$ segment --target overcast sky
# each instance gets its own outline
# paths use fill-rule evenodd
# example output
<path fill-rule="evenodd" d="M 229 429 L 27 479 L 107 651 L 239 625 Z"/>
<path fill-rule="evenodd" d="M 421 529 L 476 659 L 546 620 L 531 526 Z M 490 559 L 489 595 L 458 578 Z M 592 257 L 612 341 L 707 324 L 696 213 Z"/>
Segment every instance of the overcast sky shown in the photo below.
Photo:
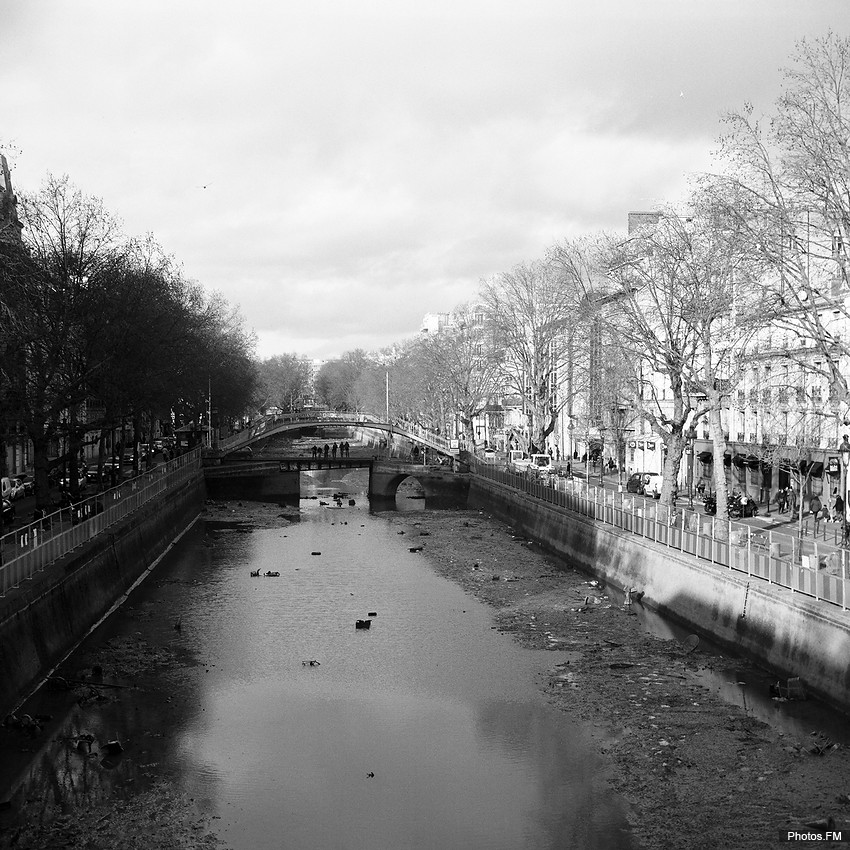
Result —
<path fill-rule="evenodd" d="M 67 175 L 86 193 L 99 196 L 133 236 L 150 232 L 183 264 L 186 275 L 239 305 L 263 358 L 285 351 L 326 358 L 354 348 L 376 349 L 417 333 L 424 313 L 446 311 L 473 297 L 480 280 L 536 257 L 557 240 L 600 230 L 624 230 L 628 213 L 680 198 L 688 175 L 710 168 L 720 113 L 749 101 L 768 110 L 779 93 L 780 75 L 800 37 L 849 32 L 849 0 L 532 0 L 301 0 L 144 0 L 0 0 L 0 89 L 3 93 L 0 144 L 9 156 L 17 189 L 36 190 L 48 172 Z"/>

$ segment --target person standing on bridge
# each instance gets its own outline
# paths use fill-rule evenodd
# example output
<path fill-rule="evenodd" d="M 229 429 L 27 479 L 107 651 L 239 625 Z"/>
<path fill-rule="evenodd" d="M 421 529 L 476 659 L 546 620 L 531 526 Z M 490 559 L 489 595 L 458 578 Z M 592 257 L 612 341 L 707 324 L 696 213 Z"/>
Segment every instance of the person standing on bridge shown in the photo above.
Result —
<path fill-rule="evenodd" d="M 337 455 L 338 447 L 337 443 L 335 441 L 332 446 L 331 453 L 333 458 L 335 459 Z"/>
<path fill-rule="evenodd" d="M 326 444 L 324 444 L 324 457 L 327 458 L 329 454 L 329 446 Z"/>

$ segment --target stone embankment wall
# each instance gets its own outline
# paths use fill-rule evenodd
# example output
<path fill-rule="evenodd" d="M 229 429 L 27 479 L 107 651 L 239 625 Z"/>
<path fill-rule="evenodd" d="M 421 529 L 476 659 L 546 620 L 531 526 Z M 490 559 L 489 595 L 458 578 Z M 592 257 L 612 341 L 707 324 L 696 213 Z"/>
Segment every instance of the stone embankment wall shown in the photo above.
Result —
<path fill-rule="evenodd" d="M 169 547 L 176 538 L 198 517 L 206 497 L 203 476 L 199 477 L 162 500 L 146 505 L 109 531 L 50 566 L 7 596 L 0 606 L 0 716 L 4 716 L 67 654 Z"/>
<path fill-rule="evenodd" d="M 800 676 L 808 689 L 841 710 L 850 712 L 850 613 L 834 606 L 725 568 L 679 554 L 673 550 L 581 516 L 565 512 L 506 487 L 475 477 L 470 489 L 469 507 L 486 511 L 578 566 L 620 589 L 634 588 L 644 592 L 643 604 L 713 640 L 728 650 L 747 656 L 779 674 L 790 677 Z"/>

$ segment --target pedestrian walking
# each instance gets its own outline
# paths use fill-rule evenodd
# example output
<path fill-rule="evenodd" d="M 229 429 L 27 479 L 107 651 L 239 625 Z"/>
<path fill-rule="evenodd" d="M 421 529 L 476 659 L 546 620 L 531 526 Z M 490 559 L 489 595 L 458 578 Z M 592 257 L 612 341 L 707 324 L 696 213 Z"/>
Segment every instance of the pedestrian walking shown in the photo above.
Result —
<path fill-rule="evenodd" d="M 786 489 L 787 497 L 787 501 L 789 509 L 792 514 L 796 513 L 797 507 L 797 491 L 789 486 Z"/>
<path fill-rule="evenodd" d="M 818 533 L 820 522 L 822 518 L 822 504 L 820 498 L 815 494 L 810 500 L 809 505 L 809 509 L 814 521 L 814 531 L 815 535 Z"/>
<path fill-rule="evenodd" d="M 833 506 L 833 521 L 837 523 L 843 522 L 844 518 L 844 501 L 841 495 L 836 490 Z"/>
<path fill-rule="evenodd" d="M 784 513 L 786 506 L 786 493 L 784 488 L 777 490 L 776 496 L 777 508 L 779 513 Z"/>

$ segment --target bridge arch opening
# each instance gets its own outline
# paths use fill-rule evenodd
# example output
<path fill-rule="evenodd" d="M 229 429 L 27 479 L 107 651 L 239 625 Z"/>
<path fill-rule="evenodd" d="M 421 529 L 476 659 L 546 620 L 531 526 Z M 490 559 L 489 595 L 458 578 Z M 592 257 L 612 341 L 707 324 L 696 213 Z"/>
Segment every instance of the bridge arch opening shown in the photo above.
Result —
<path fill-rule="evenodd" d="M 425 488 L 421 482 L 413 475 L 409 475 L 401 479 L 396 488 L 394 497 L 398 509 L 407 511 L 414 510 L 424 510 L 426 502 L 426 493 Z"/>

